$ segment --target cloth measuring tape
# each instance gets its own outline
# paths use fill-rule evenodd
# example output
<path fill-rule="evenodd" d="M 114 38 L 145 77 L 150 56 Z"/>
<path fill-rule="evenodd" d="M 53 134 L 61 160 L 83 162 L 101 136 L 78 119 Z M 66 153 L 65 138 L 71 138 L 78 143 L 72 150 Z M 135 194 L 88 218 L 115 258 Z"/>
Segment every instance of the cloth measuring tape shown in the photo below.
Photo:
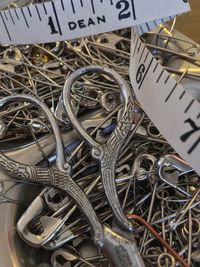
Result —
<path fill-rule="evenodd" d="M 160 24 L 165 22 L 175 16 L 189 10 L 189 4 L 187 0 L 147 0 L 59 0 L 26 7 L 6 10 L 0 12 L 0 24 L 1 26 L 0 43 L 5 44 L 21 44 L 44 43 L 77 38 L 137 25 L 137 29 L 132 35 L 132 44 L 130 64 L 130 78 L 137 97 L 143 108 L 166 139 L 183 158 L 187 160 L 196 171 L 200 173 L 199 155 L 200 140 L 198 122 L 200 115 L 200 104 L 187 93 L 180 100 L 180 95 L 185 92 L 184 88 L 173 79 L 169 75 L 150 53 L 143 42 L 139 39 L 139 35 L 148 31 Z"/>
<path fill-rule="evenodd" d="M 159 63 L 150 52 L 149 50 L 140 38 L 137 32 L 133 30 L 132 33 L 132 42 L 130 64 L 130 79 L 136 96 L 144 110 L 161 133 L 177 152 L 193 167 L 196 172 L 200 173 L 200 160 L 199 156 L 200 148 L 200 103 L 193 98 L 192 95 L 187 92 L 182 85 L 172 78 L 168 72 Z"/>
<path fill-rule="evenodd" d="M 24 44 L 43 43 L 66 40 L 72 39 L 115 30 L 137 25 L 158 19 L 176 15 L 185 12 L 189 10 L 189 5 L 187 0 L 116 0 L 57 0 L 20 8 L 10 9 L 0 12 L 0 26 L 1 30 L 0 39 L 0 44 Z"/>

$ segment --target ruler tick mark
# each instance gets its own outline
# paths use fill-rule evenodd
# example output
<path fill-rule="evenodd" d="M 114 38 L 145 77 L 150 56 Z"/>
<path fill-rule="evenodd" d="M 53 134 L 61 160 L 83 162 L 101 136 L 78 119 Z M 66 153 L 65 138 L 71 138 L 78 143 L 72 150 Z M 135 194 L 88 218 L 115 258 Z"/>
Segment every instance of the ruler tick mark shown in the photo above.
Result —
<path fill-rule="evenodd" d="M 145 63 L 147 59 L 150 52 L 148 51 L 144 60 L 144 64 Z"/>
<path fill-rule="evenodd" d="M 154 58 L 152 58 L 145 73 L 140 84 L 138 88 L 139 91 L 143 83 L 150 68 L 153 62 Z"/>
<path fill-rule="evenodd" d="M 142 44 L 141 42 L 138 48 L 138 54 L 139 54 L 141 46 L 142 46 Z"/>
<path fill-rule="evenodd" d="M 131 0 L 132 8 L 133 19 L 136 20 L 136 16 L 135 7 L 134 0 Z"/>
<path fill-rule="evenodd" d="M 165 100 L 165 102 L 169 102 L 168 101 L 174 92 L 176 88 L 178 85 L 178 83 L 176 83 L 172 89 L 170 93 Z"/>
<path fill-rule="evenodd" d="M 60 0 L 63 11 L 65 11 L 65 9 L 63 1 L 64 0 Z"/>
<path fill-rule="evenodd" d="M 56 20 L 58 27 L 59 32 L 62 37 L 62 33 L 60 25 L 57 14 L 54 2 L 51 2 L 53 9 Z"/>
<path fill-rule="evenodd" d="M 24 12 L 23 8 L 19 9 L 21 10 L 23 16 L 27 27 L 29 28 L 29 24 L 28 23 L 25 15 Z"/>
<path fill-rule="evenodd" d="M 43 4 L 43 8 L 46 15 L 47 15 L 47 12 L 45 4 L 43 2 L 42 6 Z"/>
<path fill-rule="evenodd" d="M 164 83 L 165 85 L 167 83 L 170 77 L 169 73 Z"/>
<path fill-rule="evenodd" d="M 140 24 L 140 29 L 143 35 L 144 31 L 141 25 Z"/>
<path fill-rule="evenodd" d="M 32 17 L 32 15 L 31 11 L 29 7 L 27 7 L 27 9 L 29 13 L 30 17 Z"/>
<path fill-rule="evenodd" d="M 159 82 L 164 72 L 164 70 L 163 68 L 156 82 L 157 84 Z"/>
<path fill-rule="evenodd" d="M 14 25 L 15 25 L 15 22 L 11 13 L 10 8 L 9 10 L 9 14 Z"/>
<path fill-rule="evenodd" d="M 73 0 L 71 0 L 71 4 L 73 13 L 75 14 L 75 9 L 74 5 Z"/>
<path fill-rule="evenodd" d="M 39 6 L 35 5 L 36 10 L 40 21 L 41 21 L 41 18 L 38 7 Z"/>
<path fill-rule="evenodd" d="M 8 19 L 6 12 L 5 11 L 3 12 L 6 19 L 7 21 Z"/>
<path fill-rule="evenodd" d="M 134 50 L 132 57 L 136 56 L 135 55 L 136 50 L 139 38 L 138 40 L 137 38 L 137 41 L 135 45 Z"/>
<path fill-rule="evenodd" d="M 156 82 L 157 84 L 159 82 L 164 72 L 164 70 L 163 68 Z"/>
<path fill-rule="evenodd" d="M 133 43 L 135 43 L 136 37 L 136 33 L 133 33 Z"/>
<path fill-rule="evenodd" d="M 189 104 L 185 110 L 184 113 L 187 113 L 195 101 L 194 99 L 192 100 L 191 100 Z"/>
<path fill-rule="evenodd" d="M 147 30 L 150 31 L 152 29 L 150 28 L 148 23 L 146 23 Z"/>
<path fill-rule="evenodd" d="M 95 9 L 93 0 L 91 0 L 92 11 L 94 15 L 95 13 Z"/>
<path fill-rule="evenodd" d="M 186 93 L 186 91 L 183 91 L 179 98 L 180 101 L 184 96 Z"/>
<path fill-rule="evenodd" d="M 80 4 L 82 8 L 83 6 L 83 0 L 80 0 Z"/>
<path fill-rule="evenodd" d="M 113 0 L 110 0 L 110 4 L 113 5 Z M 103 0 L 100 1 L 103 2 Z"/>
<path fill-rule="evenodd" d="M 159 64 L 157 63 L 159 62 L 157 62 L 153 70 L 153 72 L 154 74 Z"/>
<path fill-rule="evenodd" d="M 6 31 L 9 39 L 11 41 L 12 40 L 8 29 L 4 19 L 1 12 L 0 11 L 0 15 L 4 25 Z"/>
<path fill-rule="evenodd" d="M 197 117 L 197 119 L 200 119 L 200 112 Z"/>
<path fill-rule="evenodd" d="M 145 46 L 144 46 L 140 57 L 139 62 L 140 62 L 143 56 L 145 50 Z"/>
<path fill-rule="evenodd" d="M 19 17 L 16 9 L 14 9 L 14 11 L 18 20 L 19 20 Z"/>

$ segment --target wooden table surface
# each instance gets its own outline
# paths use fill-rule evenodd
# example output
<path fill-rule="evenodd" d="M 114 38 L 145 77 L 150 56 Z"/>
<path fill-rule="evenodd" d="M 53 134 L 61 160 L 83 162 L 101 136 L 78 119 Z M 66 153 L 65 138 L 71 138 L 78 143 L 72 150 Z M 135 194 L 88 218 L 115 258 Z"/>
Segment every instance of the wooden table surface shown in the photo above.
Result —
<path fill-rule="evenodd" d="M 192 11 L 178 18 L 177 22 L 177 26 L 176 28 L 185 34 L 192 39 L 200 44 L 200 0 L 192 0 L 188 1 L 190 2 L 192 9 Z"/>

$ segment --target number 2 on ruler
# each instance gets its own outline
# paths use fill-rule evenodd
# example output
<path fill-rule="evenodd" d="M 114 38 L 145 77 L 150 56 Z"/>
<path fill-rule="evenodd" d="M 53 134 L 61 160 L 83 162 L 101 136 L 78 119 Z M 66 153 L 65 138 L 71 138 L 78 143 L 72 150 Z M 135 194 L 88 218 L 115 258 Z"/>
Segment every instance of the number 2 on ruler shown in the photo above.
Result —
<path fill-rule="evenodd" d="M 116 8 L 118 9 L 122 9 L 119 14 L 118 19 L 121 20 L 126 19 L 131 17 L 131 12 L 129 11 L 130 7 L 129 1 L 125 0 L 121 0 L 116 3 Z M 132 5 L 132 9 L 134 21 L 135 19 L 136 21 L 136 17 L 134 5 L 134 0 L 131 0 Z"/>

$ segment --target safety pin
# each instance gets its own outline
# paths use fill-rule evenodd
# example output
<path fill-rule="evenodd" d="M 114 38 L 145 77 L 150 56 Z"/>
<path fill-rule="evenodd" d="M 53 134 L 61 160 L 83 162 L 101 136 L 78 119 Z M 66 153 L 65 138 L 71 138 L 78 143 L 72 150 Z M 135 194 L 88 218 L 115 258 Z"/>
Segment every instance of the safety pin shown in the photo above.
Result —
<path fill-rule="evenodd" d="M 185 174 L 193 172 L 193 170 L 186 161 L 185 161 L 178 157 L 177 156 L 168 154 L 160 158 L 157 163 L 158 170 L 158 174 L 162 181 L 176 189 L 183 194 L 187 196 L 191 197 L 191 194 L 190 194 L 184 190 L 179 186 L 178 185 L 178 179 L 180 175 L 181 174 L 177 171 L 180 171 Z M 168 173 L 165 170 L 166 167 L 170 168 L 175 168 L 175 171 L 172 173 Z"/>
<path fill-rule="evenodd" d="M 191 46 L 192 47 L 188 47 L 187 51 L 189 55 L 190 56 L 198 54 L 200 51 L 200 46 L 197 44 L 191 41 L 187 41 L 187 40 L 172 36 L 173 35 L 167 35 L 159 33 L 158 33 L 149 32 L 145 34 L 148 36 L 148 35 L 152 36 L 156 36 L 158 38 L 165 39 L 169 39 L 169 41 L 174 41 L 183 42 L 187 44 L 190 44 Z M 188 50 L 193 48 L 197 50 L 192 53 L 194 54 L 190 54 Z"/>
<path fill-rule="evenodd" d="M 61 222 L 62 224 L 62 220 L 57 218 L 46 216 L 44 215 L 40 217 L 40 224 L 42 227 L 43 233 L 38 236 L 33 233 L 32 234 L 30 230 L 28 230 L 28 226 L 31 221 L 41 215 L 44 209 L 44 202 L 42 198 L 42 195 L 49 189 L 47 188 L 46 188 L 36 198 L 21 217 L 17 224 L 17 230 L 22 239 L 29 243 L 30 245 L 38 247 L 43 245 L 51 239 L 57 232 L 62 227 Z"/>
<path fill-rule="evenodd" d="M 172 54 L 176 56 L 178 56 L 182 58 L 187 59 L 189 61 L 200 62 L 200 59 L 187 55 L 182 53 L 167 49 L 167 48 L 160 47 L 155 45 L 149 44 L 146 43 L 146 47 L 152 49 L 156 49 L 162 52 L 164 52 Z"/>

